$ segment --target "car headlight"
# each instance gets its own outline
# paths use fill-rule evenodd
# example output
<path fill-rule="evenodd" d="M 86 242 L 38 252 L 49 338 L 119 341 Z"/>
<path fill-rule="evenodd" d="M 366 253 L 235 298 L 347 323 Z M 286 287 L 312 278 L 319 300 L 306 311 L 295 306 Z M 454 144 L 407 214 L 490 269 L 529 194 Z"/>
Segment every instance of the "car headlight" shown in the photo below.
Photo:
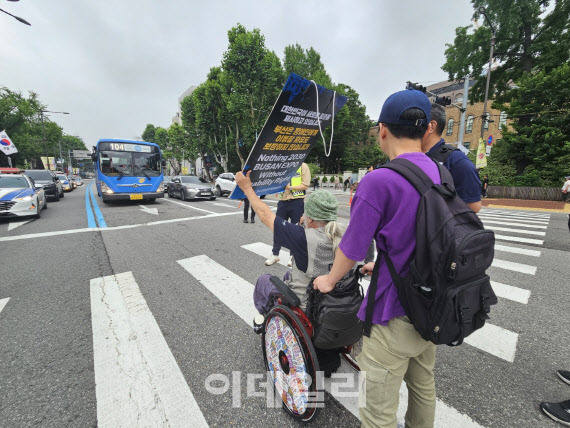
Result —
<path fill-rule="evenodd" d="M 189 186 L 187 186 L 187 189 L 190 191 L 194 192 L 198 192 L 198 189 L 197 188 L 193 188 Z"/>
<path fill-rule="evenodd" d="M 23 197 L 15 198 L 16 200 L 21 201 L 30 201 L 32 200 L 32 196 L 25 196 Z"/>
<path fill-rule="evenodd" d="M 110 194 L 114 193 L 108 186 L 105 182 L 101 181 L 101 185 L 100 183 L 101 188 L 101 192 L 104 193 Z"/>
<path fill-rule="evenodd" d="M 165 188 L 165 186 L 164 182 L 161 182 L 157 189 L 157 192 L 164 192 Z"/>

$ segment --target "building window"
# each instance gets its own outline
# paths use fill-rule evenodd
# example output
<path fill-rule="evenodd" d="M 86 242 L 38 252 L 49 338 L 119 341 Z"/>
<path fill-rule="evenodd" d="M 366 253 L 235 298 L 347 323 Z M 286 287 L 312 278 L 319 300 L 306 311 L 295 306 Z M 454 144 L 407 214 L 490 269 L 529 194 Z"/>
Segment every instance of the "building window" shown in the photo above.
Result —
<path fill-rule="evenodd" d="M 499 123 L 499 129 L 503 128 L 502 127 L 507 125 L 507 113 L 504 111 L 503 110 L 500 114 Z"/>
<path fill-rule="evenodd" d="M 486 113 L 484 119 L 484 131 L 488 131 L 489 127 L 489 113 Z"/>
<path fill-rule="evenodd" d="M 472 133 L 474 116 L 473 115 L 469 115 L 467 118 L 466 127 L 465 133 Z"/>
<path fill-rule="evenodd" d="M 469 150 L 470 148 L 470 142 L 463 142 L 464 147 Z"/>
<path fill-rule="evenodd" d="M 458 103 L 464 102 L 463 101 L 463 95 L 462 93 L 455 95 L 455 101 L 453 102 Z"/>
<path fill-rule="evenodd" d="M 448 121 L 447 128 L 447 135 L 451 135 L 453 133 L 454 121 L 453 119 L 449 119 Z"/>

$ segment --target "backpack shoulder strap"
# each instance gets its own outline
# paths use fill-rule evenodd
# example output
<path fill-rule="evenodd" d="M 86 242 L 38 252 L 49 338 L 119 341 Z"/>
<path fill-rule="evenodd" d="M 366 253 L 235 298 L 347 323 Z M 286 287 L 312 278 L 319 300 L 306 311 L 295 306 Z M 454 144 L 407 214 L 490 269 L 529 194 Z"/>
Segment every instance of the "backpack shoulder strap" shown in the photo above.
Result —
<path fill-rule="evenodd" d="M 412 162 L 405 159 L 395 159 L 381 166 L 380 168 L 387 168 L 396 172 L 406 179 L 422 196 L 431 188 L 434 183 L 427 175 L 424 171 Z"/>
<path fill-rule="evenodd" d="M 453 146 L 449 144 L 442 144 L 437 151 L 428 155 L 430 158 L 437 162 L 444 163 L 454 151 L 459 150 L 458 148 Z"/>

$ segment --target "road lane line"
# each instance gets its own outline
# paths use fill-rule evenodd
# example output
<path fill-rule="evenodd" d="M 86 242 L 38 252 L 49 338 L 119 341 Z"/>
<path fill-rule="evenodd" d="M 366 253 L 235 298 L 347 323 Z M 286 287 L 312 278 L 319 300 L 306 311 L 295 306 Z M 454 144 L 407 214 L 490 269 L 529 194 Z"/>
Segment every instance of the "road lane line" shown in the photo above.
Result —
<path fill-rule="evenodd" d="M 500 240 L 515 242 L 525 243 L 532 244 L 543 245 L 544 241 L 542 240 L 527 238 L 517 237 L 505 235 L 495 234 L 495 239 Z"/>
<path fill-rule="evenodd" d="M 92 183 L 89 188 L 89 191 L 92 203 L 95 216 L 96 219 L 99 227 L 102 228 L 106 228 L 107 226 L 102 213 L 100 210 L 97 202 L 92 188 L 93 188 L 94 183 Z"/>
<path fill-rule="evenodd" d="M 493 215 L 479 215 L 479 216 L 482 221 L 489 220 L 498 220 L 502 221 L 507 220 L 513 220 L 520 223 L 530 224 L 543 225 L 548 225 L 549 221 L 536 220 L 518 219 L 505 219 L 505 217 Z"/>
<path fill-rule="evenodd" d="M 500 268 L 514 271 L 524 273 L 524 274 L 535 275 L 538 267 L 529 265 L 508 261 L 497 259 L 495 258 L 492 263 L 492 267 Z"/>
<path fill-rule="evenodd" d="M 499 220 L 482 219 L 484 225 L 485 224 L 494 224 L 510 226 L 521 227 L 529 228 L 542 229 L 547 229 L 548 225 L 531 224 L 527 224 L 515 222 L 507 222 Z"/>
<path fill-rule="evenodd" d="M 86 211 L 88 222 L 88 227 L 91 228 L 96 228 L 97 226 L 91 205 L 90 200 L 90 194 L 89 190 L 93 183 L 90 184 L 90 185 L 86 187 L 85 191 L 85 195 Z"/>
<path fill-rule="evenodd" d="M 486 228 L 488 229 L 506 232 L 510 232 L 520 234 L 532 235 L 545 236 L 546 232 L 536 231 L 532 231 L 516 229 L 507 228 L 495 226 L 487 225 Z"/>
<path fill-rule="evenodd" d="M 194 257 L 177 261 L 183 268 L 193 276 L 207 289 L 247 324 L 251 328 L 253 319 L 257 312 L 253 304 L 253 285 L 234 273 L 205 255 Z M 436 403 L 436 422 L 435 427 L 442 428 L 452 426 L 471 428 L 482 428 L 466 415 L 460 413 L 437 398 Z M 360 419 L 358 407 L 358 397 L 343 397 L 347 394 L 339 394 L 338 388 L 331 389 L 331 379 L 326 379 L 325 384 L 325 389 L 352 413 L 356 417 Z M 407 404 L 407 389 L 403 382 L 400 392 L 400 407 L 398 413 L 399 421 L 403 423 L 403 418 Z M 347 373 L 354 374 L 355 370 L 342 358 L 342 363 L 337 373 Z M 259 352 L 260 358 L 262 358 L 261 352 Z M 453 425 L 449 424 L 453 421 Z"/>
<path fill-rule="evenodd" d="M 508 246 L 499 244 L 495 244 L 495 251 L 500 251 L 512 253 L 517 254 L 528 255 L 526 256 L 540 257 L 541 255 L 541 251 L 534 250 L 522 248 Z"/>
<path fill-rule="evenodd" d="M 272 255 L 272 246 L 261 242 L 258 242 L 250 244 L 244 245 L 241 247 L 267 259 Z M 282 248 L 279 255 L 280 260 L 277 263 L 283 266 L 287 266 L 290 258 L 290 253 Z"/>
<path fill-rule="evenodd" d="M 150 310 L 131 272 L 93 279 L 90 285 L 97 409 L 98 427 L 155 426 L 185 427 L 189 426 L 204 427 L 208 426 L 183 375 Z"/>
<path fill-rule="evenodd" d="M 215 212 L 199 208 L 195 207 L 192 205 L 187 204 L 169 199 L 164 199 L 167 201 L 184 207 L 189 209 L 193 209 L 199 211 L 205 212 L 209 214 L 216 214 Z"/>
<path fill-rule="evenodd" d="M 22 221 L 11 221 L 8 225 L 8 231 L 14 230 L 15 229 L 31 221 L 32 220 L 26 220 Z"/>
<path fill-rule="evenodd" d="M 474 332 L 463 340 L 469 344 L 497 357 L 512 363 L 515 357 L 518 339 L 519 334 L 488 323 L 486 323 L 484 327 Z"/>
<path fill-rule="evenodd" d="M 525 289 L 520 288 L 497 282 L 490 280 L 493 290 L 498 297 L 505 298 L 523 304 L 527 304 L 530 296 L 530 291 Z"/>
<path fill-rule="evenodd" d="M 4 308 L 10 299 L 11 298 L 2 298 L 4 299 L 0 299 L 0 314 Z"/>
<path fill-rule="evenodd" d="M 215 202 L 211 202 L 210 204 L 216 206 L 226 207 L 233 208 L 233 209 L 239 207 L 236 205 L 231 205 L 224 203 Z"/>

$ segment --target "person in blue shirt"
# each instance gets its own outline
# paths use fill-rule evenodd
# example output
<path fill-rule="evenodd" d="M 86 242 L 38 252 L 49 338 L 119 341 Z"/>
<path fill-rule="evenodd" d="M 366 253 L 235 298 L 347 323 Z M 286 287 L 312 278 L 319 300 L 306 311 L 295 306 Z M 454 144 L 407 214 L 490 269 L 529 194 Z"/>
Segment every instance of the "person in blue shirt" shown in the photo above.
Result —
<path fill-rule="evenodd" d="M 446 145 L 445 141 L 442 137 L 442 133 L 446 126 L 446 118 L 445 109 L 439 104 L 431 103 L 431 120 L 428 125 L 428 129 L 422 140 L 422 151 L 434 160 L 438 161 L 444 165 L 451 173 L 456 191 L 459 197 L 475 212 L 479 212 L 481 208 L 481 184 L 479 176 L 472 161 L 460 150 L 450 145 Z"/>

